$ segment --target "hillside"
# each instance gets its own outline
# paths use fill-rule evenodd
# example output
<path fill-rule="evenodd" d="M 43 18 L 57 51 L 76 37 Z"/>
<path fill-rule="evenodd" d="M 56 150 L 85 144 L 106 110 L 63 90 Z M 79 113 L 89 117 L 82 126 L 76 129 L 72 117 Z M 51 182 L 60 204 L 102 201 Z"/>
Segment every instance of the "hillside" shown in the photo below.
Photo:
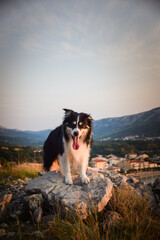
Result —
<path fill-rule="evenodd" d="M 43 145 L 43 144 L 45 140 L 49 134 L 51 130 L 33 131 L 22 131 L 14 129 L 10 129 L 0 128 L 0 141 L 3 142 L 7 142 L 13 144 L 27 145 L 34 146 Z"/>
<path fill-rule="evenodd" d="M 95 121 L 94 124 L 94 129 L 95 139 L 108 138 L 108 137 L 113 138 L 119 138 L 129 136 L 133 136 L 138 135 L 142 137 L 151 137 L 160 136 L 160 108 L 155 108 L 155 109 L 137 114 L 127 116 L 112 118 L 107 118 Z"/>
<path fill-rule="evenodd" d="M 141 137 L 153 137 L 160 136 L 160 107 L 148 111 L 137 114 L 127 116 L 112 118 L 107 118 L 94 121 L 94 140 L 98 140 L 110 137 L 111 140 L 115 138 L 122 138 L 128 136 L 133 136 L 138 135 Z M 39 131 L 22 131 L 15 129 L 8 129 L 0 126 L 0 141 L 6 142 L 14 144 L 29 145 L 35 146 L 42 145 L 49 134 L 51 129 Z"/>

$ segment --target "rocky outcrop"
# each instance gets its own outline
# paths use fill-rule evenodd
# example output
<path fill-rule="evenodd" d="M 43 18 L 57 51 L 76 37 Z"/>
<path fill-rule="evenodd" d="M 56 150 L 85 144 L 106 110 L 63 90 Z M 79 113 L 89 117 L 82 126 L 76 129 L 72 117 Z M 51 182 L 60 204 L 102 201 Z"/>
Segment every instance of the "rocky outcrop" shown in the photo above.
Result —
<path fill-rule="evenodd" d="M 41 177 L 34 179 L 28 183 L 25 189 L 28 194 L 41 194 L 50 207 L 51 208 L 56 209 L 58 204 L 61 208 L 61 215 L 65 214 L 69 210 L 73 212 L 78 212 L 83 219 L 87 217 L 89 210 L 96 211 L 100 212 L 106 206 L 112 195 L 112 189 L 113 185 L 110 179 L 105 177 L 99 173 L 91 173 L 87 176 L 90 178 L 90 183 L 86 185 L 86 184 L 82 185 L 79 176 L 74 176 L 73 185 L 66 185 L 64 182 L 64 178 L 61 174 L 55 172 L 49 172 L 45 174 Z"/>
<path fill-rule="evenodd" d="M 150 202 L 150 207 L 154 210 L 156 214 L 160 214 L 160 178 L 157 178 L 153 184 L 146 184 L 132 176 L 126 176 L 118 174 L 107 177 L 95 171 L 90 170 L 87 175 L 90 179 L 90 183 L 86 185 L 81 183 L 79 176 L 74 176 L 73 181 L 73 185 L 66 185 L 64 182 L 64 178 L 60 173 L 52 172 L 46 173 L 40 177 L 33 179 L 18 180 L 16 181 L 12 180 L 10 184 L 4 186 L 4 190 L 0 192 L 0 222 L 6 222 L 3 220 L 7 217 L 10 219 L 24 218 L 28 219 L 32 218 L 37 223 L 41 222 L 46 224 L 52 221 L 57 210 L 62 216 L 68 213 L 73 213 L 78 212 L 82 219 L 86 218 L 90 210 L 94 212 L 101 212 L 109 201 L 112 195 L 112 189 L 118 189 L 126 187 L 130 190 L 134 190 L 137 194 L 147 198 Z M 119 219 L 118 215 L 112 214 L 111 217 L 112 220 Z M 0 228 L 5 229 L 3 225 Z M 2 235 L 5 233 L 2 230 Z"/>

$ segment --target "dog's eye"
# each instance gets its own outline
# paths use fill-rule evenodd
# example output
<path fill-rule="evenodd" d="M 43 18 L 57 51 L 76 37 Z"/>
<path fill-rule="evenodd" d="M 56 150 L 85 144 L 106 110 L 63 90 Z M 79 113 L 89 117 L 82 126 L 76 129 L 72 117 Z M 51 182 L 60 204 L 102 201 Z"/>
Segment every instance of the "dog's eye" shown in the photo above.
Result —
<path fill-rule="evenodd" d="M 76 121 L 74 121 L 73 124 L 76 125 Z"/>
<path fill-rule="evenodd" d="M 84 126 L 83 122 L 79 122 L 79 126 L 82 127 Z"/>

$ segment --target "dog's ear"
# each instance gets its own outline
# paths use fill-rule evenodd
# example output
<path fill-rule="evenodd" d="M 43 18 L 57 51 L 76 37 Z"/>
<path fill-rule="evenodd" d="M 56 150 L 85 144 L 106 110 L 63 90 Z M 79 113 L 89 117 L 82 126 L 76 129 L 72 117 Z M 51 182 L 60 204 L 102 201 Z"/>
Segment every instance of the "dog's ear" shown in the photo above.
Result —
<path fill-rule="evenodd" d="M 87 118 L 92 121 L 93 119 L 90 115 L 90 113 Z"/>
<path fill-rule="evenodd" d="M 65 112 L 65 117 L 68 117 L 73 111 L 74 110 L 67 109 L 63 109 Z"/>

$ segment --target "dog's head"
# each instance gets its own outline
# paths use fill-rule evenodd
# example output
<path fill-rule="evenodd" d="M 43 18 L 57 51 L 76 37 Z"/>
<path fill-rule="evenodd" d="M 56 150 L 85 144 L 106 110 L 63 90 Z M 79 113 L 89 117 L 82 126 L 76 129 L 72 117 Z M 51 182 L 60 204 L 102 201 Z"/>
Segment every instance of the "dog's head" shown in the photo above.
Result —
<path fill-rule="evenodd" d="M 73 140 L 73 145 L 72 145 L 74 150 L 78 150 L 80 146 L 80 141 L 78 140 L 82 139 L 83 141 L 87 140 L 87 136 L 89 138 L 91 138 L 92 130 L 92 118 L 89 114 L 83 113 L 79 113 L 72 111 L 74 110 L 67 109 L 63 109 L 65 112 L 65 117 L 63 123 L 63 128 L 65 132 L 66 136 L 65 137 L 69 139 L 70 138 L 74 139 Z"/>

